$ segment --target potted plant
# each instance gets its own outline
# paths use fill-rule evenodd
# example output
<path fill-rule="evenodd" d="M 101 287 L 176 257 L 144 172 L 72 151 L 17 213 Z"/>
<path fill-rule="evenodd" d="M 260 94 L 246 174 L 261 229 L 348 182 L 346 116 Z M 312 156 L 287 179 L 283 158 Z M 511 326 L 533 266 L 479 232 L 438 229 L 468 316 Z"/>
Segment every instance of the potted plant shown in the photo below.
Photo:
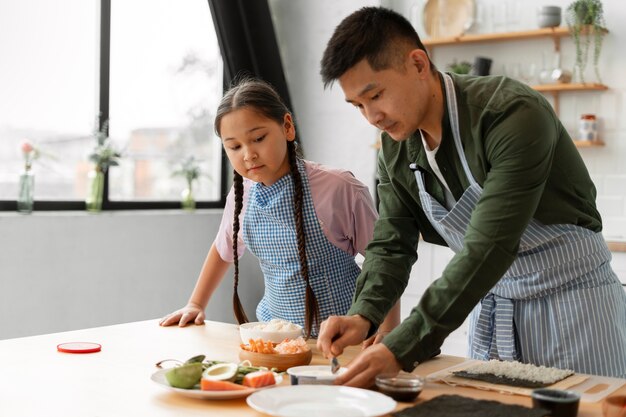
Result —
<path fill-rule="evenodd" d="M 22 144 L 21 148 L 24 158 L 24 172 L 20 175 L 18 196 L 17 201 L 17 210 L 24 213 L 29 213 L 33 211 L 34 188 L 34 176 L 31 170 L 34 160 L 38 158 L 41 152 L 29 142 L 27 141 Z"/>
<path fill-rule="evenodd" d="M 457 60 L 454 60 L 453 63 L 447 65 L 447 69 L 451 72 L 458 74 L 469 74 L 470 71 L 472 67 L 471 63 L 470 63 L 466 61 L 457 62 Z"/>
<path fill-rule="evenodd" d="M 589 52 L 592 36 L 594 41 L 594 56 L 593 60 L 595 72 L 598 82 L 602 82 L 599 74 L 598 67 L 599 58 L 605 33 L 605 22 L 602 2 L 599 0 L 576 0 L 566 8 L 566 21 L 570 30 L 576 49 L 576 59 L 574 73 L 578 70 L 580 81 L 584 83 L 584 71 L 586 67 L 589 56 Z"/>
<path fill-rule="evenodd" d="M 93 151 L 89 156 L 89 160 L 94 163 L 94 167 L 88 174 L 88 186 L 86 200 L 86 208 L 88 211 L 99 212 L 102 208 L 102 204 L 104 188 L 104 180 L 105 174 L 110 166 L 117 166 L 122 153 L 114 148 L 108 135 L 108 121 L 104 121 L 101 129 L 96 129 L 93 134 L 96 141 L 96 146 Z"/>
<path fill-rule="evenodd" d="M 194 181 L 198 180 L 202 174 L 199 162 L 194 156 L 190 156 L 181 162 L 179 169 L 173 172 L 172 175 L 177 176 L 181 176 L 185 178 L 187 184 L 187 188 L 183 190 L 181 197 L 182 197 L 181 204 L 183 209 L 193 211 L 196 206 L 195 199 L 193 193 L 193 185 Z"/>

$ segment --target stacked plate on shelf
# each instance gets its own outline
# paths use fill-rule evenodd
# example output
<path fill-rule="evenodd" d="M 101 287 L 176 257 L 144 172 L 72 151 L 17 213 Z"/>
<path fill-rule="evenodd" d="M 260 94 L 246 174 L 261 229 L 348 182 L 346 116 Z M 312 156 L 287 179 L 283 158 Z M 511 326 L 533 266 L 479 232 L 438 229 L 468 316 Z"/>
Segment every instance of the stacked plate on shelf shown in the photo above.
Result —
<path fill-rule="evenodd" d="M 474 24 L 475 8 L 475 4 L 474 0 L 428 0 L 424 6 L 423 15 L 423 24 L 426 34 L 430 37 L 455 37 L 464 34 Z"/>

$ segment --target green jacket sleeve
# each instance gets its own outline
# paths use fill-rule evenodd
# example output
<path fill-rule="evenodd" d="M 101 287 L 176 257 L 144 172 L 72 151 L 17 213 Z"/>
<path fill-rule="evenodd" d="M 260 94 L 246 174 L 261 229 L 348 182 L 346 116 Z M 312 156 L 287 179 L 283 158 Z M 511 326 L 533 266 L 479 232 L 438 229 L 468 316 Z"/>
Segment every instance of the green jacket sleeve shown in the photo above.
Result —
<path fill-rule="evenodd" d="M 385 161 L 385 152 L 390 148 L 396 151 L 406 152 L 398 143 L 389 143 L 380 150 L 378 163 L 379 183 L 377 190 L 379 197 L 379 218 L 375 224 L 373 238 L 367 246 L 364 264 L 362 272 L 358 278 L 352 306 L 347 314 L 360 314 L 372 322 L 372 330 L 376 329 L 402 294 L 408 282 L 411 267 L 417 258 L 417 246 L 419 230 L 413 211 L 408 207 L 404 198 L 398 194 L 388 173 Z M 408 162 L 406 168 L 408 172 Z"/>

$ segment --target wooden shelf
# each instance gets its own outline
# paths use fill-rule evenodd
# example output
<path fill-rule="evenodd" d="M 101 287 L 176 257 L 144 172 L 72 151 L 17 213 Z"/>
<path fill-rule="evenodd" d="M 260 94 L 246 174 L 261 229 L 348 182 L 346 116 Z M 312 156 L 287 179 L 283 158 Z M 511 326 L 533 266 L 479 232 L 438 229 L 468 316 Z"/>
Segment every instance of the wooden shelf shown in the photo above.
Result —
<path fill-rule="evenodd" d="M 597 91 L 606 90 L 609 88 L 606 85 L 597 83 L 562 83 L 558 84 L 542 84 L 530 86 L 535 90 L 541 92 L 545 92 L 552 93 L 556 92 L 573 91 Z"/>
<path fill-rule="evenodd" d="M 600 147 L 605 146 L 605 143 L 601 140 L 590 141 L 584 140 L 574 140 L 573 142 L 577 148 L 581 148 Z"/>
<path fill-rule="evenodd" d="M 535 90 L 544 93 L 549 93 L 553 95 L 553 107 L 558 115 L 560 110 L 559 97 L 559 93 L 564 92 L 587 91 L 600 91 L 609 90 L 607 85 L 596 83 L 561 83 L 559 84 L 543 84 L 530 86 Z"/>
<path fill-rule="evenodd" d="M 570 35 L 567 27 L 557 27 L 555 28 L 547 28 L 524 31 L 496 33 L 476 34 L 466 34 L 454 37 L 432 38 L 424 39 L 422 43 L 426 46 L 436 46 L 451 45 L 461 43 L 471 43 L 492 42 L 518 40 L 537 38 L 554 37 L 561 37 Z"/>
<path fill-rule="evenodd" d="M 609 248 L 612 252 L 626 252 L 626 242 L 621 242 L 617 241 L 613 242 L 611 241 L 607 241 L 607 244 Z"/>
<path fill-rule="evenodd" d="M 465 34 L 458 36 L 452 37 L 432 38 L 424 39 L 423 43 L 426 47 L 431 46 L 437 46 L 452 45 L 462 43 L 471 43 L 494 42 L 518 40 L 524 40 L 536 38 L 554 38 L 556 43 L 562 37 L 571 35 L 569 29 L 566 25 L 553 28 L 545 28 L 522 31 L 496 33 L 476 34 Z M 592 32 L 591 28 L 582 31 L 582 34 L 587 34 Z M 608 33 L 608 30 L 603 29 L 604 34 Z"/>

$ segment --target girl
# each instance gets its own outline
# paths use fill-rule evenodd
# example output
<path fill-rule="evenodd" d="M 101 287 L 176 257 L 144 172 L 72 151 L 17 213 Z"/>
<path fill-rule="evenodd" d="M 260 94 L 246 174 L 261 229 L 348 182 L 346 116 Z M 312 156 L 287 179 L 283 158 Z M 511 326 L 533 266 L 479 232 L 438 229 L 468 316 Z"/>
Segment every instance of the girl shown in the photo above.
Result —
<path fill-rule="evenodd" d="M 181 326 L 191 323 L 203 324 L 205 317 L 204 310 L 211 295 L 223 277 L 230 264 L 234 261 L 234 293 L 233 300 L 235 316 L 240 324 L 248 321 L 237 292 L 239 275 L 238 260 L 246 246 L 259 260 L 265 281 L 265 293 L 256 310 L 257 318 L 262 321 L 281 318 L 304 326 L 308 337 L 317 335 L 320 323 L 331 315 L 344 315 L 349 309 L 360 269 L 353 258 L 358 253 L 364 254 L 366 245 L 371 238 L 377 215 L 367 188 L 346 171 L 330 168 L 296 157 L 296 134 L 292 116 L 274 89 L 263 81 L 247 79 L 228 91 L 221 100 L 214 124 L 217 135 L 221 138 L 228 158 L 234 168 L 233 188 L 228 196 L 220 229 L 203 266 L 195 288 L 187 305 L 163 318 L 159 324 L 166 326 L 177 323 Z M 399 321 L 399 306 L 395 307 L 379 330 L 380 335 L 391 330 Z"/>

